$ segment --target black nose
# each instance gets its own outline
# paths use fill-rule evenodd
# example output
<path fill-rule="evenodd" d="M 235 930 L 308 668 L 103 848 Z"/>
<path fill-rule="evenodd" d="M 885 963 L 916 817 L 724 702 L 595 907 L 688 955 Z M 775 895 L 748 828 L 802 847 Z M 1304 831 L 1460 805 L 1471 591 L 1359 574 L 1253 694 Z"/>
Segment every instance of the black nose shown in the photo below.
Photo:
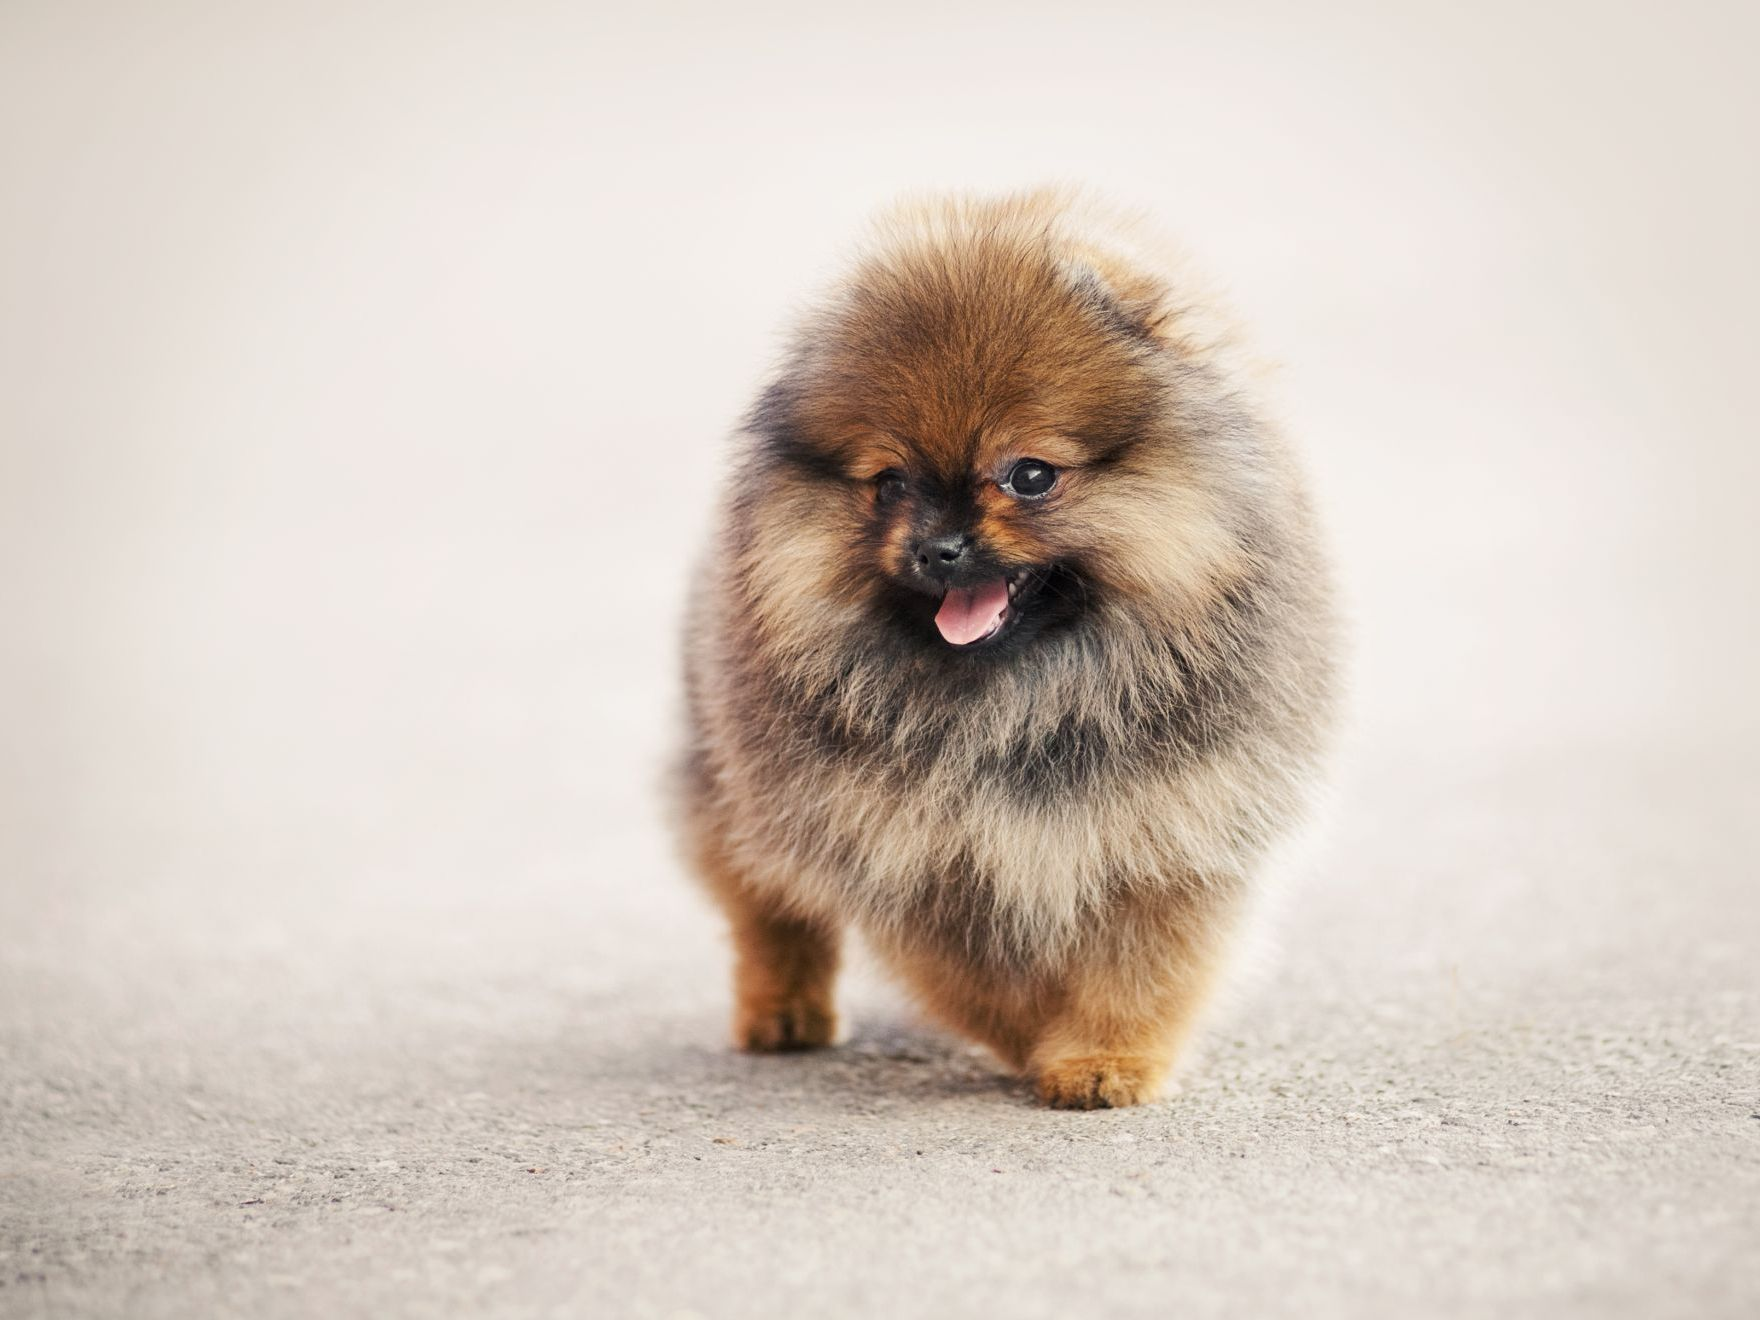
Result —
<path fill-rule="evenodd" d="M 971 544 L 970 537 L 963 533 L 953 533 L 922 540 L 913 548 L 917 569 L 934 578 L 945 579 L 957 571 Z"/>

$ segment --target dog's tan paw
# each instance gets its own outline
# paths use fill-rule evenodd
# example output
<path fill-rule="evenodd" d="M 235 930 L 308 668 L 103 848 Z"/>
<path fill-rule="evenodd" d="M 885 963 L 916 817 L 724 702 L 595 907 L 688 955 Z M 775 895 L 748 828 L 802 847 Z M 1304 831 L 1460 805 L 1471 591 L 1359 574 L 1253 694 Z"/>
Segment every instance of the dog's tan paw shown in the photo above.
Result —
<path fill-rule="evenodd" d="M 1089 1110 L 1093 1109 L 1126 1107 L 1154 1100 L 1160 1095 L 1164 1068 L 1158 1062 L 1134 1056 L 1097 1055 L 1055 1060 L 1041 1067 L 1036 1074 L 1036 1091 L 1041 1102 L 1055 1108 Z"/>
<path fill-rule="evenodd" d="M 752 1006 L 740 1009 L 734 1025 L 735 1046 L 745 1051 L 763 1053 L 803 1050 L 826 1047 L 834 1043 L 839 1023 L 835 1011 L 828 1006 L 798 998 L 780 1005 Z"/>

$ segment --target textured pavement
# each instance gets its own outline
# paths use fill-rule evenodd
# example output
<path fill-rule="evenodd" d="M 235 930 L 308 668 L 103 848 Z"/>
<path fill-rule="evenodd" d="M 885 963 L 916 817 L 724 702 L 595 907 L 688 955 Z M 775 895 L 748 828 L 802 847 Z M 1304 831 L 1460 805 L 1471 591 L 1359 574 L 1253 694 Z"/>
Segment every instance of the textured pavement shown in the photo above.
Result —
<path fill-rule="evenodd" d="M 236 902 L 174 876 L 62 900 L 27 892 L 37 919 L 7 921 L 0 1180 L 5 1315 L 605 1315 L 1180 1314 L 1734 1316 L 1753 1313 L 1760 1203 L 1760 995 L 1755 991 L 1754 778 L 1704 750 L 1648 747 L 1545 759 L 1516 775 L 1470 770 L 1360 780 L 1323 872 L 1283 914 L 1285 956 L 1211 1038 L 1178 1095 L 1141 1111 L 1073 1115 L 1043 1111 L 983 1057 L 918 1026 L 892 994 L 865 981 L 852 998 L 852 1040 L 831 1054 L 754 1060 L 724 1049 L 720 940 L 664 861 L 634 850 L 615 883 L 461 875 L 366 888 L 349 876 Z M 1679 786 L 1709 769 L 1725 783 L 1709 800 Z"/>

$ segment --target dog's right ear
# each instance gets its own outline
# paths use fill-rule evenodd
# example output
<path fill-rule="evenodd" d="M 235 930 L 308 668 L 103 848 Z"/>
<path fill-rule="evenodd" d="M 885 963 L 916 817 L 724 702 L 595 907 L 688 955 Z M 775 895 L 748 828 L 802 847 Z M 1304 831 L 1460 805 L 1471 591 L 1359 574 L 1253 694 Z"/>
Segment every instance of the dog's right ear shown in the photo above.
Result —
<path fill-rule="evenodd" d="M 1066 279 L 1081 299 L 1114 333 L 1155 345 L 1161 344 L 1171 313 L 1167 287 L 1160 281 L 1148 276 L 1129 276 L 1108 278 L 1094 265 L 1082 260 L 1071 260 L 1064 263 Z"/>

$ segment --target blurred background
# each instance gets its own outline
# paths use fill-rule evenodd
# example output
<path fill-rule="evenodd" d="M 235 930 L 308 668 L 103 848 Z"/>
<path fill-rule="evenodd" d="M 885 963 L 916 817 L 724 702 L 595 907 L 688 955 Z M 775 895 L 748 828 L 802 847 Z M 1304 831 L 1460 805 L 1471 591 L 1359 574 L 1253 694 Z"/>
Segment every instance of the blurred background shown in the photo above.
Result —
<path fill-rule="evenodd" d="M 1226 288 L 1274 372 L 1273 405 L 1308 457 L 1356 630 L 1355 720 L 1326 875 L 1331 896 L 1297 912 L 1290 977 L 1325 997 L 1370 976 L 1369 997 L 1444 972 L 1491 1003 L 1608 984 L 1696 1021 L 1714 999 L 1735 1022 L 1752 1007 L 1755 581 L 1760 463 L 1751 406 L 1760 295 L 1757 10 L 1737 3 L 933 4 L 115 4 L 8 2 L 0 12 L 0 1006 L 15 1105 L 21 1255 L 62 1257 L 104 1220 L 90 1185 L 43 1172 L 151 1148 L 201 1182 L 180 1131 L 186 1102 L 300 1132 L 323 1094 L 355 1132 L 384 1097 L 496 1070 L 461 1042 L 524 1039 L 553 1062 L 652 1011 L 719 1064 L 722 950 L 663 833 L 655 781 L 673 729 L 679 604 L 727 461 L 721 444 L 773 360 L 790 313 L 835 269 L 869 214 L 904 190 L 1080 183 L 1154 214 Z M 121 1260 L 99 1257 L 50 1280 L 99 1305 Z M 1691 965 L 1707 983 L 1642 989 Z M 1328 952 L 1302 961 L 1305 931 L 1323 929 Z"/>

